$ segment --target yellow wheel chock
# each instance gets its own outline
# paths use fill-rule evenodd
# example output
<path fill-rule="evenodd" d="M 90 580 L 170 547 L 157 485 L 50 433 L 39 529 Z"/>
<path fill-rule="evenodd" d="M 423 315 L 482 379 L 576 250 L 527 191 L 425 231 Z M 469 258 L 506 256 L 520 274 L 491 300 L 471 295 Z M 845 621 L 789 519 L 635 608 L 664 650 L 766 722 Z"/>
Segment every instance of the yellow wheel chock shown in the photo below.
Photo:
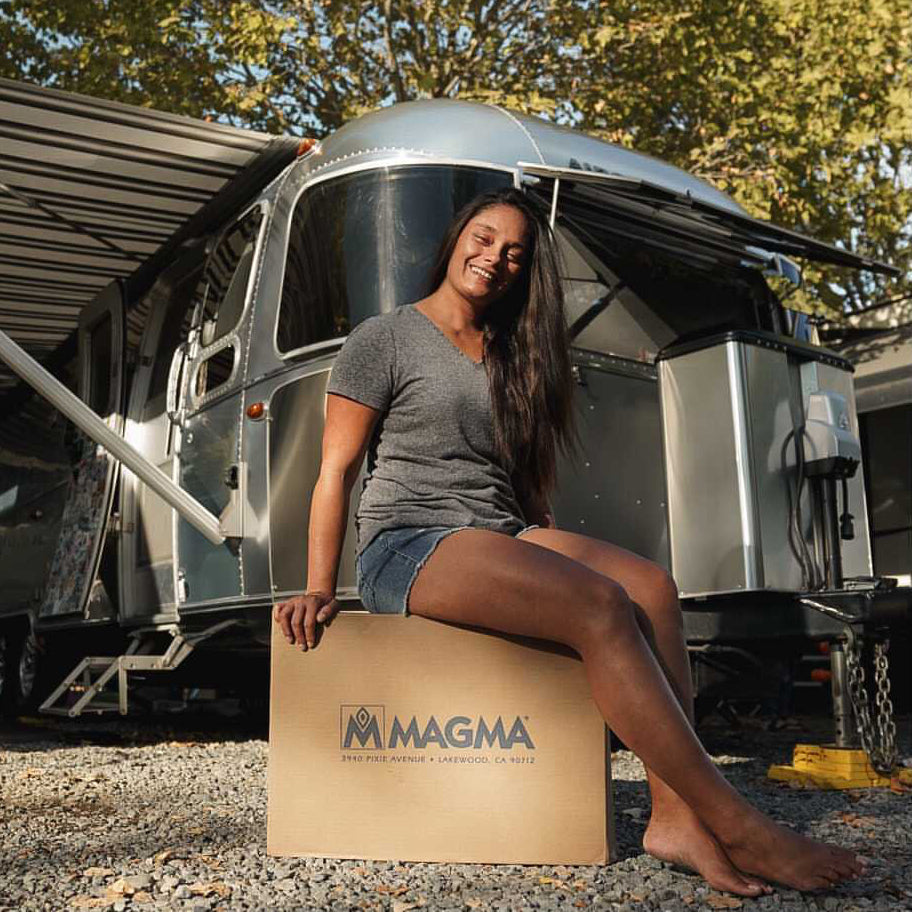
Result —
<path fill-rule="evenodd" d="M 900 767 L 895 769 L 892 777 L 883 776 L 873 769 L 864 750 L 820 745 L 798 744 L 794 747 L 792 765 L 772 765 L 768 771 L 768 777 L 773 780 L 795 783 L 806 788 L 831 789 L 849 789 L 879 787 L 912 788 L 912 769 Z"/>

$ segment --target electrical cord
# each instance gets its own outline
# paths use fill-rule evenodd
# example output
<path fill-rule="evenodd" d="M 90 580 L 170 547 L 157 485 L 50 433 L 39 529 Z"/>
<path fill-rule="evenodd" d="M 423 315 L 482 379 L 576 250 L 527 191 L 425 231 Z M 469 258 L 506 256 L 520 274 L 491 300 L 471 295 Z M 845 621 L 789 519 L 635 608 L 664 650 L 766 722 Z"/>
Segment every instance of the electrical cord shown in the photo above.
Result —
<path fill-rule="evenodd" d="M 801 443 L 805 435 L 805 427 L 803 422 L 787 434 L 781 448 L 781 465 L 783 474 L 786 479 L 789 502 L 788 539 L 791 550 L 802 570 L 802 584 L 808 591 L 816 591 L 822 588 L 824 578 L 808 547 L 803 531 L 803 519 L 801 507 L 801 500 L 806 479 L 803 449 Z M 797 475 L 794 485 L 789 473 L 786 460 L 788 445 L 794 441 L 795 458 Z"/>

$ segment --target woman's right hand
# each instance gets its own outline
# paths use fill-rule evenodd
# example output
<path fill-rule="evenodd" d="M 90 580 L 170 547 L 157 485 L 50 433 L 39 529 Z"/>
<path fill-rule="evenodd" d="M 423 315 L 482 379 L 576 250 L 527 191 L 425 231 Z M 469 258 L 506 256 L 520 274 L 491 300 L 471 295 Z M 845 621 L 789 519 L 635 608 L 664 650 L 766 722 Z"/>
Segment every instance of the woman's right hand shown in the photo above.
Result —
<path fill-rule="evenodd" d="M 333 594 L 321 592 L 308 592 L 275 605 L 274 620 L 281 628 L 289 643 L 301 646 L 304 651 L 316 647 L 318 625 L 328 625 L 339 611 L 340 605 Z"/>

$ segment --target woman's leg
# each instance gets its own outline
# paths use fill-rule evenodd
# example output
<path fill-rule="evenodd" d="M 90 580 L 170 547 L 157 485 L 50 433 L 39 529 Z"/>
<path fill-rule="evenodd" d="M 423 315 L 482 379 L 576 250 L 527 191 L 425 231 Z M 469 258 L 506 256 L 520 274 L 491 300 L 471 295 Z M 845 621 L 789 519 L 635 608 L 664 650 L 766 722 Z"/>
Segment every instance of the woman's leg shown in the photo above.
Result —
<path fill-rule="evenodd" d="M 563 530 L 537 529 L 526 534 L 523 539 L 562 554 L 619 583 L 641 612 L 640 624 L 670 681 L 689 722 L 693 725 L 692 682 L 676 585 L 668 573 L 657 565 L 617 546 Z M 717 842 L 686 803 L 647 766 L 646 772 L 652 797 L 652 812 L 643 843 L 646 851 L 660 859 L 684 865 L 698 871 L 713 887 L 747 895 L 756 895 L 758 882 L 755 878 L 743 875 L 735 869 Z"/>
<path fill-rule="evenodd" d="M 739 869 L 802 889 L 822 888 L 861 872 L 861 865 L 852 853 L 808 840 L 774 824 L 750 806 L 724 779 L 700 744 L 639 627 L 634 604 L 620 584 L 570 558 L 536 544 L 487 531 L 465 529 L 443 540 L 417 577 L 408 605 L 413 614 L 559 642 L 576 650 L 582 658 L 594 699 L 607 722 L 658 777 L 668 784 L 697 815 Z"/>

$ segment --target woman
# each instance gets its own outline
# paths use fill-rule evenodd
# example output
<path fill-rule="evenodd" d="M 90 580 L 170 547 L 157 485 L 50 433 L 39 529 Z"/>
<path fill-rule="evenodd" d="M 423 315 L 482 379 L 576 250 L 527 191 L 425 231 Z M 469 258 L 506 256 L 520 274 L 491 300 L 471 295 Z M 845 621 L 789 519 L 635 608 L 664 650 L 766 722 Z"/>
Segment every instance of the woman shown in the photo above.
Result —
<path fill-rule="evenodd" d="M 558 449 L 572 443 L 570 363 L 554 243 L 548 224 L 519 191 L 505 189 L 479 197 L 457 215 L 443 243 L 428 298 L 360 324 L 337 357 L 328 389 L 321 472 L 312 497 L 307 593 L 277 606 L 275 616 L 289 641 L 312 649 L 318 625 L 330 621 L 338 609 L 334 594 L 351 488 L 370 447 L 369 470 L 358 513 L 360 598 L 370 611 L 405 613 L 564 643 L 581 655 L 595 700 L 608 724 L 645 763 L 652 795 L 652 812 L 643 845 L 653 856 L 694 868 L 714 887 L 753 897 L 769 891 L 766 879 L 801 889 L 824 888 L 862 873 L 862 863 L 850 852 L 813 841 L 774 824 L 742 799 L 716 769 L 693 732 L 691 681 L 675 584 L 661 568 L 620 548 L 556 528 L 548 507 Z"/>

